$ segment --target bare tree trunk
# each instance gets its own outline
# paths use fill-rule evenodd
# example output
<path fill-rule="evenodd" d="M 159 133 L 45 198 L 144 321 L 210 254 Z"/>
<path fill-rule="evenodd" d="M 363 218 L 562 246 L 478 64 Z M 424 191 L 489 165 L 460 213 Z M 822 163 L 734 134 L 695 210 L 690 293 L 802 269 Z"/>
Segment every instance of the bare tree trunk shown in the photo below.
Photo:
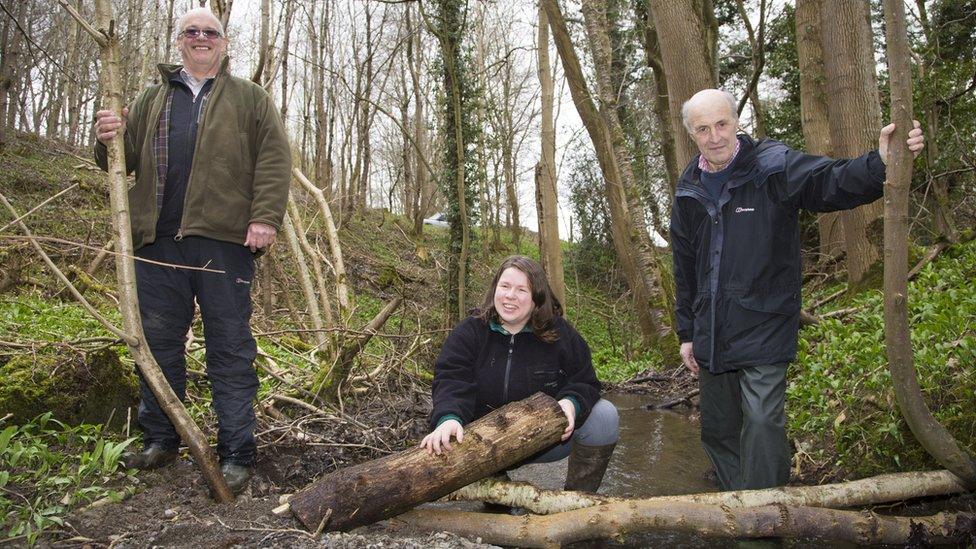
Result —
<path fill-rule="evenodd" d="M 715 87 L 718 83 L 710 61 L 713 57 L 709 22 L 702 19 L 703 11 L 696 11 L 691 3 L 666 0 L 648 0 L 659 42 L 664 71 L 667 77 L 668 100 L 672 131 L 674 136 L 677 166 L 681 169 L 699 152 L 681 120 L 681 107 L 683 102 L 702 89 Z"/>
<path fill-rule="evenodd" d="M 625 189 L 625 177 L 620 162 L 624 155 L 618 155 L 613 143 L 622 144 L 622 134 L 608 126 L 607 116 L 615 116 L 613 102 L 598 110 L 587 87 L 580 64 L 563 17 L 556 0 L 542 0 L 557 49 L 563 65 L 574 103 L 593 143 L 605 182 L 612 221 L 611 226 L 614 247 L 632 293 L 632 299 L 644 340 L 650 344 L 656 344 L 663 333 L 658 318 L 648 305 L 658 298 L 650 273 L 643 273 L 637 256 L 641 256 L 639 242 L 632 240 L 638 236 L 630 211 Z M 604 99 L 605 86 L 601 91 L 600 98 Z M 603 110 L 612 111 L 604 115 Z"/>
<path fill-rule="evenodd" d="M 761 138 L 766 137 L 767 133 L 765 126 L 763 110 L 758 95 L 757 87 L 765 62 L 764 41 L 767 5 L 766 0 L 759 0 L 759 12 L 758 35 L 752 24 L 744 4 L 744 0 L 736 0 L 736 5 L 741 19 L 746 29 L 750 47 L 750 54 L 753 67 L 753 73 L 747 85 L 747 92 L 740 100 L 738 110 L 740 115 L 747 98 L 753 107 L 754 136 Z"/>
<path fill-rule="evenodd" d="M 269 57 L 270 45 L 269 41 L 270 11 L 271 11 L 270 0 L 261 0 L 261 6 L 260 11 L 261 21 L 260 34 L 258 48 L 258 59 L 257 64 L 251 77 L 251 81 L 257 84 L 262 84 L 262 76 Z"/>
<path fill-rule="evenodd" d="M 0 36 L 0 75 L 0 150 L 5 146 L 7 138 L 6 133 L 16 127 L 14 117 L 9 115 L 15 103 L 11 101 L 11 93 L 16 81 L 16 72 L 19 68 L 21 52 L 22 37 L 17 27 L 17 22 L 23 21 L 28 2 L 19 2 L 12 18 L 7 17 L 3 18 L 2 36 Z"/>
<path fill-rule="evenodd" d="M 877 146 L 877 133 L 882 124 L 875 69 L 874 53 L 870 23 L 870 7 L 868 3 L 842 0 L 823 0 L 822 19 L 831 23 L 822 25 L 823 43 L 832 45 L 824 50 L 824 63 L 828 98 L 828 111 L 833 154 L 841 157 L 855 157 Z M 879 247 L 871 242 L 880 242 L 879 235 L 871 235 L 868 231 L 875 231 L 870 226 L 881 218 L 884 208 L 880 201 L 841 213 L 845 236 L 846 262 L 850 290 L 855 291 L 864 280 L 870 268 L 881 259 Z"/>
<path fill-rule="evenodd" d="M 903 0 L 884 0 L 888 62 L 890 78 L 892 120 L 896 125 L 889 150 L 884 206 L 884 309 L 886 350 L 894 388 L 900 410 L 916 439 L 942 465 L 964 480 L 970 489 L 976 489 L 976 461 L 961 448 L 956 440 L 932 415 L 923 398 L 915 370 L 907 308 L 908 233 L 909 199 L 913 157 L 905 142 L 913 125 L 912 107 L 911 52 L 908 42 Z"/>
<path fill-rule="evenodd" d="M 121 312 L 125 330 L 130 336 L 129 347 L 136 364 L 149 387 L 181 437 L 188 445 L 192 454 L 218 501 L 229 502 L 235 500 L 219 469 L 213 452 L 204 435 L 194 423 L 164 377 L 149 348 L 144 335 L 139 311 L 129 215 L 123 139 L 118 135 L 108 145 L 108 183 L 117 251 L 116 262 Z M 101 85 L 105 103 L 102 107 L 120 114 L 123 106 L 118 61 L 118 36 L 110 30 L 115 28 L 109 0 L 97 0 L 95 5 L 98 30 L 90 27 L 85 28 L 101 46 L 102 58 Z M 80 25 L 83 21 L 65 0 L 60 0 L 63 7 L 78 19 Z"/>
<path fill-rule="evenodd" d="M 298 212 L 293 200 L 289 199 L 287 214 L 284 219 L 283 228 L 292 254 L 296 261 L 302 289 L 305 296 L 308 309 L 308 314 L 311 319 L 316 341 L 320 349 L 327 348 L 329 343 L 322 318 L 319 301 L 309 271 L 309 263 L 299 237 L 296 225 Z M 316 261 L 313 256 L 312 261 Z M 327 307 L 329 303 L 323 305 Z"/>
<path fill-rule="evenodd" d="M 653 109 L 657 128 L 660 133 L 660 145 L 665 165 L 669 188 L 672 195 L 675 191 L 681 168 L 678 164 L 676 156 L 675 133 L 671 123 L 667 79 L 665 74 L 657 32 L 645 2 L 638 2 L 635 7 L 637 14 L 644 22 L 644 34 L 642 42 L 646 63 L 652 70 L 655 87 L 654 104 Z"/>
<path fill-rule="evenodd" d="M 423 157 L 423 149 L 427 143 L 426 115 L 424 110 L 425 98 L 420 78 L 423 67 L 421 36 L 421 29 L 413 27 L 412 20 L 410 16 L 412 10 L 408 6 L 406 14 L 407 29 L 410 36 L 407 49 L 408 55 L 408 66 L 410 71 L 414 101 L 413 129 L 414 149 L 414 165 L 416 169 L 415 193 L 411 197 L 411 206 L 413 226 L 413 234 L 418 235 L 422 234 L 423 226 L 423 220 L 426 215 L 427 193 L 430 175 L 426 169 L 427 163 Z"/>
<path fill-rule="evenodd" d="M 824 73 L 821 10 L 821 0 L 797 0 L 795 12 L 796 44 L 799 63 L 802 128 L 805 144 L 805 150 L 811 154 L 825 156 L 832 156 L 825 71 Z M 836 258 L 843 252 L 844 237 L 839 212 L 818 214 L 821 260 L 826 261 Z"/>
<path fill-rule="evenodd" d="M 331 209 L 321 188 L 311 183 L 299 169 L 293 167 L 293 174 L 299 182 L 316 200 L 324 223 L 332 257 L 332 267 L 334 271 L 339 308 L 340 326 L 345 326 L 351 314 L 352 302 L 352 292 L 348 289 L 347 276 L 341 246 Z"/>
<path fill-rule="evenodd" d="M 548 19 L 544 7 L 540 6 L 538 12 L 537 67 L 541 89 L 541 156 L 539 166 L 539 176 L 536 180 L 541 207 L 538 213 L 539 224 L 540 254 L 553 292 L 558 300 L 566 307 L 566 291 L 562 261 L 562 253 L 558 223 L 558 201 L 556 181 L 554 107 L 554 87 L 549 56 L 549 30 Z"/>

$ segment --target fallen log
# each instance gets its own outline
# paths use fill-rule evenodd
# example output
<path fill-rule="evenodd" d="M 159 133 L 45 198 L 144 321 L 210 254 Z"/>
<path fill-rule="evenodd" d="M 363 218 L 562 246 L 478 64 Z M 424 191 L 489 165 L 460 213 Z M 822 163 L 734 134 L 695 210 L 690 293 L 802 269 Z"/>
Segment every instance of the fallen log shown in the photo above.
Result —
<path fill-rule="evenodd" d="M 969 513 L 940 513 L 926 517 L 892 517 L 869 512 L 845 511 L 831 509 L 777 505 L 736 508 L 672 501 L 622 501 L 545 516 L 513 516 L 482 513 L 467 513 L 427 509 L 411 511 L 390 521 L 390 526 L 433 531 L 446 531 L 477 538 L 486 543 L 525 547 L 557 547 L 562 544 L 591 539 L 605 539 L 629 533 L 656 531 L 674 531 L 698 534 L 708 537 L 745 538 L 807 538 L 863 544 L 925 544 L 958 542 L 967 538 L 973 530 L 976 515 Z"/>
<path fill-rule="evenodd" d="M 524 508 L 536 514 L 552 514 L 609 503 L 626 502 L 683 502 L 705 504 L 735 508 L 753 506 L 779 505 L 840 508 L 882 504 L 918 498 L 958 494 L 967 492 L 962 480 L 948 471 L 939 471 L 898 473 L 881 475 L 848 482 L 814 486 L 799 486 L 779 487 L 761 490 L 750 490 L 654 497 L 640 500 L 632 500 L 571 491 L 542 490 L 528 483 L 500 481 L 494 478 L 484 479 L 448 495 L 445 499 L 479 501 Z"/>
<path fill-rule="evenodd" d="M 333 472 L 293 496 L 289 502 L 289 508 L 308 530 L 315 531 L 321 529 L 343 531 L 397 515 L 420 503 L 435 500 L 474 481 L 510 466 L 559 441 L 566 424 L 566 418 L 557 402 L 546 394 L 538 393 L 531 397 L 502 407 L 466 427 L 462 443 L 454 445 L 454 450 L 438 455 L 430 455 L 419 446 L 375 460 Z"/>

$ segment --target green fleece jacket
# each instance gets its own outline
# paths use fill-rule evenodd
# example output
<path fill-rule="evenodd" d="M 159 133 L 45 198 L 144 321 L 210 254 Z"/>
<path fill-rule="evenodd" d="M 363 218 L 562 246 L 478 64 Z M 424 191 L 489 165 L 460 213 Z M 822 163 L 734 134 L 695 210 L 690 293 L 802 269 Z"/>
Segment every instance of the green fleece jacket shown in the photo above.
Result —
<path fill-rule="evenodd" d="M 229 60 L 225 58 L 200 115 L 192 167 L 187 185 L 179 236 L 194 235 L 243 244 L 249 223 L 258 222 L 280 229 L 286 205 L 291 175 L 291 152 L 284 126 L 272 100 L 263 88 L 249 81 L 232 76 L 228 70 Z M 130 106 L 124 138 L 127 174 L 135 171 L 135 183 L 128 192 L 134 249 L 154 242 L 157 219 L 156 193 L 157 175 L 153 139 L 165 102 L 169 76 L 181 69 L 181 65 L 159 65 L 162 81 L 144 90 Z M 107 147 L 96 140 L 95 159 L 100 168 L 107 169 Z"/>

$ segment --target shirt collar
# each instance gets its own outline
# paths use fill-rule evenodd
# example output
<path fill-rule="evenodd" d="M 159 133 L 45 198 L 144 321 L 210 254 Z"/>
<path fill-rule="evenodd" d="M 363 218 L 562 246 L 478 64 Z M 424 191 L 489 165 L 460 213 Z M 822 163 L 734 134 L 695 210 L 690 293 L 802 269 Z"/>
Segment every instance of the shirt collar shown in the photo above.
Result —
<path fill-rule="evenodd" d="M 736 137 L 736 145 L 732 155 L 728 162 L 716 170 L 711 168 L 711 167 L 703 155 L 699 156 L 698 166 L 703 172 L 710 173 L 717 173 L 731 166 L 739 153 L 741 146 L 741 141 Z"/>
<path fill-rule="evenodd" d="M 505 329 L 501 324 L 495 321 L 490 321 L 489 326 L 492 331 L 499 333 L 503 335 L 513 335 Z M 519 333 L 524 333 L 533 331 L 530 325 L 527 323 L 522 329 Z"/>

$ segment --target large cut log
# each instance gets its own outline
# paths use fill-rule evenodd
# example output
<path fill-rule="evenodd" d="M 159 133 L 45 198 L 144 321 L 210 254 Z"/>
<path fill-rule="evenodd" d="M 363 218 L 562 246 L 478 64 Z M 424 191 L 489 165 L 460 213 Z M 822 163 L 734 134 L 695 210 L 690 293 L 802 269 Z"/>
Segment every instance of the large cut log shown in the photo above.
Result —
<path fill-rule="evenodd" d="M 529 398 L 506 405 L 466 427 L 462 444 L 454 444 L 454 450 L 431 456 L 419 446 L 375 460 L 333 472 L 293 496 L 289 503 L 292 513 L 310 530 L 347 530 L 397 515 L 420 503 L 434 500 L 486 476 L 515 464 L 558 441 L 566 426 L 566 418 L 557 402 L 546 394 L 538 393 Z"/>
<path fill-rule="evenodd" d="M 544 516 L 514 516 L 429 509 L 414 510 L 390 521 L 391 528 L 405 526 L 413 530 L 446 531 L 469 537 L 477 537 L 483 542 L 508 546 L 531 547 L 556 547 L 581 540 L 617 537 L 627 533 L 669 531 L 692 533 L 708 537 L 743 538 L 806 538 L 862 544 L 933 544 L 965 541 L 972 532 L 975 515 L 971 513 L 943 513 L 922 517 L 897 517 L 880 515 L 876 513 L 778 505 L 737 508 L 686 502 L 637 500 L 612 503 Z"/>
<path fill-rule="evenodd" d="M 580 492 L 544 490 L 527 483 L 500 481 L 493 478 L 484 479 L 448 495 L 445 499 L 479 501 L 524 508 L 536 514 L 551 514 L 615 502 L 665 502 L 669 501 L 708 504 L 733 508 L 756 506 L 779 505 L 838 508 L 862 506 L 904 501 L 910 499 L 958 494 L 968 492 L 962 480 L 948 471 L 914 472 L 886 474 L 847 482 L 815 486 L 800 486 L 778 487 L 760 490 L 749 490 L 653 497 L 638 500 L 611 497 Z"/>

